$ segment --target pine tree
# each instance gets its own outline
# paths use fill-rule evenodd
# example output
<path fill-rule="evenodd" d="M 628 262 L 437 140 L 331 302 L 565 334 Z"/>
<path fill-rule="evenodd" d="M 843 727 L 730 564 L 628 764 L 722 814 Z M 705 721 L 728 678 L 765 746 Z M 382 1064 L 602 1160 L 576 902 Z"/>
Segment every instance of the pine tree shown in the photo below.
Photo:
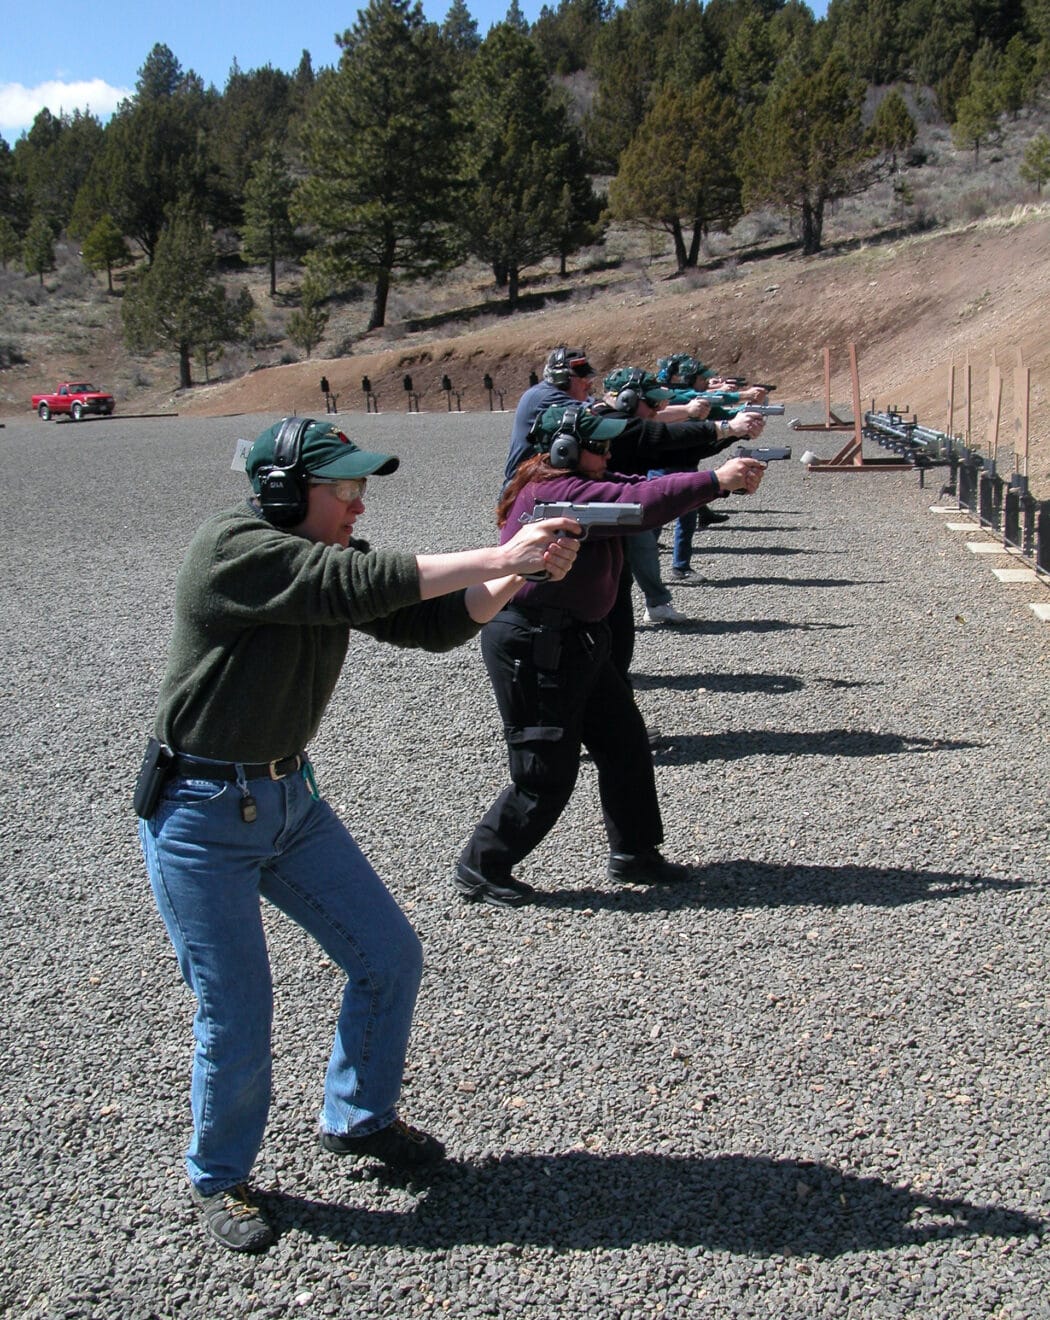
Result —
<path fill-rule="evenodd" d="M 722 71 L 724 79 L 743 109 L 752 110 L 762 103 L 776 70 L 777 56 L 774 47 L 769 23 L 755 14 L 748 17 L 737 30 L 727 49 Z"/>
<path fill-rule="evenodd" d="M 107 211 L 123 233 L 139 246 L 151 262 L 154 258 L 156 245 L 170 209 L 186 198 L 203 214 L 208 209 L 207 164 L 205 152 L 205 98 L 196 75 L 184 75 L 167 47 L 156 47 L 140 73 L 138 99 L 123 102 L 106 127 L 102 144 L 76 203 L 78 225 L 90 227 Z"/>
<path fill-rule="evenodd" d="M 297 217 L 313 227 L 320 237 L 319 266 L 333 287 L 344 287 L 355 279 L 372 279 L 375 288 L 368 330 L 384 326 L 390 287 L 396 277 L 426 277 L 458 260 L 452 224 L 456 212 L 458 169 L 446 54 L 435 26 L 425 21 L 419 0 L 371 0 L 354 27 L 338 39 L 344 51 L 338 69 L 326 81 L 303 129 L 310 173 L 301 186 L 294 209 Z"/>
<path fill-rule="evenodd" d="M 520 6 L 519 0 L 511 0 L 509 5 L 503 23 L 512 28 L 523 35 L 527 35 L 529 31 L 529 25 Z"/>
<path fill-rule="evenodd" d="M 33 210 L 45 217 L 56 234 L 66 228 L 78 190 L 89 172 L 103 141 L 103 129 L 98 118 L 79 112 L 54 116 L 45 108 L 38 113 L 29 132 L 21 137 L 14 147 L 13 166 L 20 177 Z"/>
<path fill-rule="evenodd" d="M 191 357 L 200 350 L 246 337 L 252 314 L 252 301 L 246 290 L 231 301 L 215 276 L 216 256 L 213 240 L 200 216 L 189 201 L 184 201 L 173 213 L 158 239 L 152 266 L 137 273 L 129 283 L 122 306 L 125 341 L 132 351 L 171 350 L 178 355 L 180 389 L 192 386 Z"/>
<path fill-rule="evenodd" d="M 965 50 L 959 49 L 950 67 L 949 72 L 939 79 L 935 86 L 937 108 L 942 118 L 948 123 L 954 122 L 959 102 L 969 89 L 970 77 L 970 58 Z"/>
<path fill-rule="evenodd" d="M 132 257 L 121 231 L 109 215 L 105 213 L 84 239 L 81 254 L 86 265 L 93 271 L 105 270 L 107 274 L 108 292 L 113 293 L 112 274 L 114 267 L 124 267 L 132 263 Z"/>
<path fill-rule="evenodd" d="M 10 262 L 19 256 L 22 248 L 22 244 L 17 232 L 9 219 L 5 215 L 0 215 L 0 266 L 6 271 Z"/>
<path fill-rule="evenodd" d="M 474 54 L 482 42 L 477 23 L 471 14 L 465 0 L 453 0 L 440 27 L 441 37 L 459 54 L 468 57 Z"/>
<path fill-rule="evenodd" d="M 209 154 L 222 181 L 223 201 L 229 219 L 235 224 L 242 222 L 241 203 L 254 168 L 272 143 L 279 143 L 287 156 L 288 127 L 291 115 L 292 81 L 289 75 L 267 66 L 244 73 L 235 62 L 229 73 L 223 94 L 210 109 L 208 120 Z"/>
<path fill-rule="evenodd" d="M 289 217 L 292 183 L 278 147 L 271 143 L 253 169 L 245 191 L 244 208 L 245 223 L 242 232 L 243 251 L 246 257 L 265 260 L 269 265 L 271 299 L 276 293 L 276 264 L 279 257 L 290 254 L 294 249 L 294 230 Z"/>
<path fill-rule="evenodd" d="M 309 276 L 303 283 L 300 307 L 294 310 L 289 317 L 286 329 L 288 337 L 295 346 L 302 349 L 306 357 L 310 357 L 314 348 L 322 341 L 329 319 L 328 312 L 321 305 L 323 295 L 315 277 Z"/>
<path fill-rule="evenodd" d="M 740 154 L 746 208 L 767 205 L 800 216 L 803 254 L 812 254 L 820 251 L 825 209 L 830 201 L 866 190 L 877 174 L 870 145 L 866 142 L 861 115 L 865 85 L 852 77 L 840 56 L 833 54 L 817 72 L 793 78 L 773 90 L 758 112 Z"/>
<path fill-rule="evenodd" d="M 971 79 L 970 90 L 959 100 L 951 130 L 953 143 L 960 149 L 973 149 L 975 166 L 978 162 L 981 145 L 997 134 L 999 106 L 994 83 L 990 78 Z"/>
<path fill-rule="evenodd" d="M 1036 65 L 1036 49 L 1018 33 L 1009 41 L 998 68 L 997 95 L 1000 106 L 1016 121 L 1021 109 L 1032 97 L 1034 92 L 1033 77 Z"/>
<path fill-rule="evenodd" d="M 917 128 L 903 97 L 897 89 L 893 89 L 880 101 L 868 133 L 868 140 L 872 147 L 889 158 L 891 170 L 895 173 L 898 169 L 898 159 L 914 145 L 917 137 Z"/>
<path fill-rule="evenodd" d="M 549 256 L 561 255 L 573 223 L 566 209 L 565 184 L 576 182 L 581 146 L 562 99 L 553 93 L 535 43 L 515 27 L 506 22 L 490 30 L 470 68 L 463 91 L 463 110 L 468 123 L 466 135 L 466 169 L 473 182 L 463 221 L 472 253 L 491 264 L 498 281 L 505 277 L 510 307 L 517 303 L 521 270 Z M 586 196 L 575 203 L 581 212 L 586 209 Z"/>
<path fill-rule="evenodd" d="M 741 185 L 732 163 L 739 136 L 739 118 L 731 101 L 719 93 L 717 80 L 710 76 L 688 94 L 671 87 L 661 93 L 621 159 L 620 170 L 610 187 L 610 208 L 614 217 L 671 234 L 678 270 L 696 266 L 703 237 L 714 225 L 727 230 L 740 216 Z M 686 228 L 693 232 L 687 247 Z"/>
<path fill-rule="evenodd" d="M 620 156 L 640 127 L 651 105 L 651 97 L 656 81 L 653 40 L 633 10 L 622 8 L 616 10 L 595 38 L 589 70 L 597 85 L 593 105 L 585 117 L 584 128 L 589 154 L 596 164 L 612 173 L 616 171 Z"/>
<path fill-rule="evenodd" d="M 605 0 L 559 0 L 556 9 L 544 3 L 530 34 L 540 50 L 546 69 L 564 76 L 587 68 L 593 43 L 603 23 L 609 16 L 611 5 Z"/>
<path fill-rule="evenodd" d="M 169 47 L 162 43 L 156 43 L 139 69 L 136 84 L 136 98 L 141 102 L 156 100 L 165 100 L 175 95 L 183 84 L 184 76 L 180 63 Z"/>
<path fill-rule="evenodd" d="M 40 286 L 44 281 L 44 273 L 53 270 L 55 266 L 54 236 L 47 220 L 42 215 L 38 214 L 33 217 L 22 245 L 22 260 L 27 274 L 38 274 Z"/>
<path fill-rule="evenodd" d="M 1041 195 L 1042 188 L 1050 179 L 1050 137 L 1044 132 L 1039 132 L 1031 140 L 1025 150 L 1019 171 L 1021 179 L 1037 188 L 1037 194 Z"/>

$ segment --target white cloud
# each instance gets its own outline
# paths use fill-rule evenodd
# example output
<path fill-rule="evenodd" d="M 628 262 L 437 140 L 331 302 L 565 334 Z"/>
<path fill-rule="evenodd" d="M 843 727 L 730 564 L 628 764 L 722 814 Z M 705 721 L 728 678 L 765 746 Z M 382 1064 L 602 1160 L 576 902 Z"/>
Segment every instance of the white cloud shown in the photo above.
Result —
<path fill-rule="evenodd" d="M 77 110 L 88 111 L 103 120 L 109 117 L 120 102 L 133 94 L 131 89 L 114 87 L 99 79 L 78 81 L 50 81 L 28 88 L 19 83 L 0 84 L 0 132 L 11 139 L 30 127 L 38 112 L 46 106 L 56 117 L 64 112 L 70 114 Z"/>

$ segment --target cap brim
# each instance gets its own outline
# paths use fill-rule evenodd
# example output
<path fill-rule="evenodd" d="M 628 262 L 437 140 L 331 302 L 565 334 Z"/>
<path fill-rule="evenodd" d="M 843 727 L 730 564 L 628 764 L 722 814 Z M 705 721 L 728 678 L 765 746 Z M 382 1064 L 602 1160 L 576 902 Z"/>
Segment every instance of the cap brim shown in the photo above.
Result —
<path fill-rule="evenodd" d="M 361 478 L 373 475 L 389 475 L 399 467 L 399 457 L 355 449 L 322 465 L 306 469 L 309 475 L 333 479 L 350 479 Z"/>
<path fill-rule="evenodd" d="M 674 395 L 672 390 L 660 387 L 661 388 L 652 388 L 645 391 L 643 396 L 646 401 L 651 404 L 656 404 L 666 402 Z"/>
<path fill-rule="evenodd" d="M 621 418 L 606 417 L 592 413 L 587 413 L 580 417 L 578 425 L 581 436 L 586 440 L 600 440 L 613 439 L 622 434 L 627 425 L 627 421 Z"/>

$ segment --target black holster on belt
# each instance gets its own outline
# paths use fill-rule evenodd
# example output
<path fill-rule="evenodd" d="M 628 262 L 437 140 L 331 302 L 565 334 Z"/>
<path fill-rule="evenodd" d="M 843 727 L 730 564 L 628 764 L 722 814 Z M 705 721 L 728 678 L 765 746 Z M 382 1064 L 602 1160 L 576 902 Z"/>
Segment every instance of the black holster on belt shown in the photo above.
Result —
<path fill-rule="evenodd" d="M 171 748 L 154 737 L 150 737 L 134 790 L 133 803 L 136 815 L 143 819 L 149 819 L 154 815 L 165 783 L 169 776 L 174 758 L 174 754 Z"/>
<path fill-rule="evenodd" d="M 533 637 L 532 659 L 537 669 L 546 670 L 556 670 L 560 663 L 562 647 L 562 633 L 558 630 L 540 625 L 536 630 Z"/>
<path fill-rule="evenodd" d="M 524 607 L 513 604 L 504 608 L 503 613 L 528 625 L 532 633 L 532 660 L 538 670 L 556 670 L 560 663 L 565 629 L 578 626 L 579 621 L 566 610 L 550 607 Z"/>

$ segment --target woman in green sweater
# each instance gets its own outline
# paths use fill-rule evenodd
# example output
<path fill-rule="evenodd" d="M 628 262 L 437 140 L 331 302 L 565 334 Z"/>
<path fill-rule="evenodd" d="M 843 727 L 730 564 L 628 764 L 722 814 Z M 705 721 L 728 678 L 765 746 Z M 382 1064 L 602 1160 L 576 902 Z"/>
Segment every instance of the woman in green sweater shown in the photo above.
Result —
<path fill-rule="evenodd" d="M 442 1143 L 398 1119 L 396 1107 L 422 963 L 420 941 L 342 823 L 319 797 L 306 751 L 339 676 L 352 628 L 397 645 L 446 650 L 471 638 L 521 588 L 522 574 L 546 571 L 557 580 L 572 566 L 578 542 L 556 532 L 580 530 L 567 518 L 528 526 L 504 545 L 436 556 L 373 551 L 353 537 L 369 476 L 393 472 L 398 458 L 362 451 L 330 424 L 290 417 L 259 435 L 246 461 L 254 498 L 209 519 L 193 537 L 177 581 L 175 626 L 154 731 L 136 793 L 140 837 L 153 890 L 188 985 L 197 997 L 191 1103 L 194 1130 L 186 1158 L 192 1194 L 213 1237 L 232 1250 L 259 1250 L 273 1241 L 272 1229 L 253 1201 L 246 1182 L 263 1137 L 270 1099 L 272 984 L 259 903 L 262 896 L 307 930 L 347 976 L 320 1112 L 320 1144 L 337 1155 L 367 1155 L 404 1170 L 442 1159 Z"/>

